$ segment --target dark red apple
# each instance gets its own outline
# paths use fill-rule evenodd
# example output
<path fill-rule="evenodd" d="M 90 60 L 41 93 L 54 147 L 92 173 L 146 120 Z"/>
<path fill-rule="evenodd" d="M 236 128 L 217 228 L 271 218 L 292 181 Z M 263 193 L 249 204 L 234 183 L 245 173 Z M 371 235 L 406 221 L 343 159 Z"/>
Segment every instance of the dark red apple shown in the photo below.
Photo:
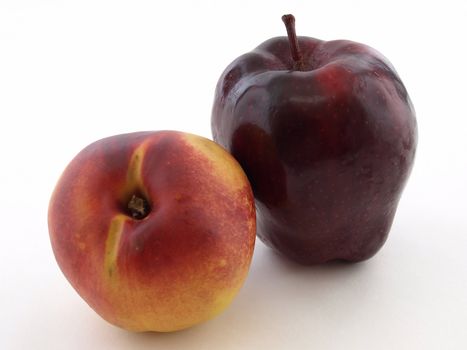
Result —
<path fill-rule="evenodd" d="M 307 264 L 320 263 L 332 260 L 362 261 L 371 257 L 382 247 L 388 235 L 400 197 L 413 165 L 417 141 L 417 128 L 414 110 L 406 89 L 397 73 L 387 59 L 374 49 L 359 43 L 344 40 L 324 41 L 308 37 L 296 37 L 293 15 L 283 17 L 289 37 L 277 37 L 266 41 L 251 52 L 239 57 L 228 66 L 220 78 L 216 89 L 212 118 L 212 130 L 214 139 L 232 153 L 244 169 L 253 187 L 257 209 L 258 236 L 270 247 L 299 262 Z"/>

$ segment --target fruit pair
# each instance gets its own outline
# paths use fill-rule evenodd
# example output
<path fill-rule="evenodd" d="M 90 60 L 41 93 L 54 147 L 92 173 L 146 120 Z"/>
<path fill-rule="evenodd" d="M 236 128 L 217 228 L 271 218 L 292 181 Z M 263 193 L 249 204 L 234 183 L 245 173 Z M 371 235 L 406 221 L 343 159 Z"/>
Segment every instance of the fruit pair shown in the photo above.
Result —
<path fill-rule="evenodd" d="M 283 16 L 289 36 L 269 39 L 252 52 L 239 58 L 227 67 L 217 85 L 212 120 L 213 138 L 237 159 L 212 141 L 193 135 L 170 131 L 126 134 L 103 139 L 85 148 L 67 167 L 52 196 L 49 212 L 49 229 L 55 256 L 63 272 L 77 291 L 100 315 L 113 324 L 134 331 L 170 331 L 185 328 L 210 318 L 222 311 L 232 300 L 246 278 L 253 251 L 256 225 L 255 206 L 252 189 L 256 200 L 259 236 L 265 243 L 291 258 L 302 263 L 320 263 L 336 259 L 359 261 L 369 258 L 383 245 L 390 228 L 400 195 L 412 167 L 416 145 L 416 121 L 409 97 L 399 77 L 386 59 L 370 47 L 347 41 L 321 41 L 306 37 L 296 37 L 293 15 Z"/>

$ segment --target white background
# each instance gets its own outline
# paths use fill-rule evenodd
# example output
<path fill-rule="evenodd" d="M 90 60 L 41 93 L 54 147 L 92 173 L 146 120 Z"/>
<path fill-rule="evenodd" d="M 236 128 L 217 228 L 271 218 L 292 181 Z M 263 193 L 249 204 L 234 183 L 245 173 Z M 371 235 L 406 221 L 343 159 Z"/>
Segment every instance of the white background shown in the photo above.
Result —
<path fill-rule="evenodd" d="M 383 1 L 190 1 L 0 1 L 0 349 L 272 349 L 467 349 L 467 84 L 466 63 L 467 1 Z M 77 152 L 92 141 L 114 134 L 140 130 L 177 129 L 210 137 L 210 115 L 215 83 L 228 63 L 270 37 L 285 34 L 280 15 L 290 12 L 296 15 L 298 33 L 326 40 L 342 38 L 363 42 L 378 49 L 392 61 L 406 85 L 416 108 L 419 126 L 419 146 L 415 167 L 402 199 L 387 243 L 372 260 L 354 265 L 297 266 L 271 252 L 258 241 L 249 277 L 232 306 L 218 318 L 186 331 L 169 334 L 132 334 L 105 323 L 81 300 L 62 275 L 54 259 L 49 242 L 46 217 L 49 197 L 62 170 Z"/>

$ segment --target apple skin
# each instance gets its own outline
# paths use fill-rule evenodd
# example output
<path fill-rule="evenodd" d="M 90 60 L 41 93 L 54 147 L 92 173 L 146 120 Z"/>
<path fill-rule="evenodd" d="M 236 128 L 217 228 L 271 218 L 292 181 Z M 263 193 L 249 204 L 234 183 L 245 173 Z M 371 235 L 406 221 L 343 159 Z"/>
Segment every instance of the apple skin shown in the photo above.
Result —
<path fill-rule="evenodd" d="M 189 327 L 211 318 L 218 314 L 230 304 L 246 278 L 253 253 L 256 229 L 254 199 L 247 177 L 233 157 L 212 141 L 195 135 L 172 131 L 159 131 L 124 134 L 103 139 L 88 146 L 75 157 L 63 173 L 51 198 L 48 215 L 50 238 L 56 259 L 65 276 L 83 299 L 108 322 L 131 331 L 174 331 Z M 129 214 L 127 205 L 134 194 L 147 200 L 151 210 L 147 216 L 139 220 Z"/>
<path fill-rule="evenodd" d="M 388 60 L 375 50 L 362 44 L 345 40 L 323 41 L 309 37 L 297 37 L 302 56 L 301 70 L 291 55 L 291 46 L 287 37 L 277 37 L 266 41 L 251 52 L 238 57 L 223 71 L 216 88 L 212 116 L 212 137 L 233 155 L 243 167 L 252 185 L 256 201 L 257 215 L 257 234 L 265 244 L 299 263 L 313 264 L 336 260 L 356 262 L 370 258 L 381 248 L 388 236 L 400 197 L 413 165 L 417 141 L 417 127 L 414 109 L 403 83 Z"/>

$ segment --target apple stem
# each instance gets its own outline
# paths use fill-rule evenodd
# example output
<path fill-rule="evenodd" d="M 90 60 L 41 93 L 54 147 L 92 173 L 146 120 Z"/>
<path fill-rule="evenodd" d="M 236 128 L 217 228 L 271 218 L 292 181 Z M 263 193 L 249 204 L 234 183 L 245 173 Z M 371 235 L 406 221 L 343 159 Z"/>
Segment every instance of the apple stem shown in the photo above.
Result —
<path fill-rule="evenodd" d="M 298 70 L 303 70 L 303 62 L 301 53 L 295 28 L 295 17 L 291 14 L 287 14 L 282 16 L 282 21 L 284 22 L 287 32 L 291 53 L 292 58 L 294 62 L 293 69 Z"/>
<path fill-rule="evenodd" d="M 131 215 L 133 219 L 141 220 L 147 216 L 149 212 L 149 206 L 148 202 L 144 199 L 135 195 L 134 194 L 128 204 L 128 208 Z"/>

